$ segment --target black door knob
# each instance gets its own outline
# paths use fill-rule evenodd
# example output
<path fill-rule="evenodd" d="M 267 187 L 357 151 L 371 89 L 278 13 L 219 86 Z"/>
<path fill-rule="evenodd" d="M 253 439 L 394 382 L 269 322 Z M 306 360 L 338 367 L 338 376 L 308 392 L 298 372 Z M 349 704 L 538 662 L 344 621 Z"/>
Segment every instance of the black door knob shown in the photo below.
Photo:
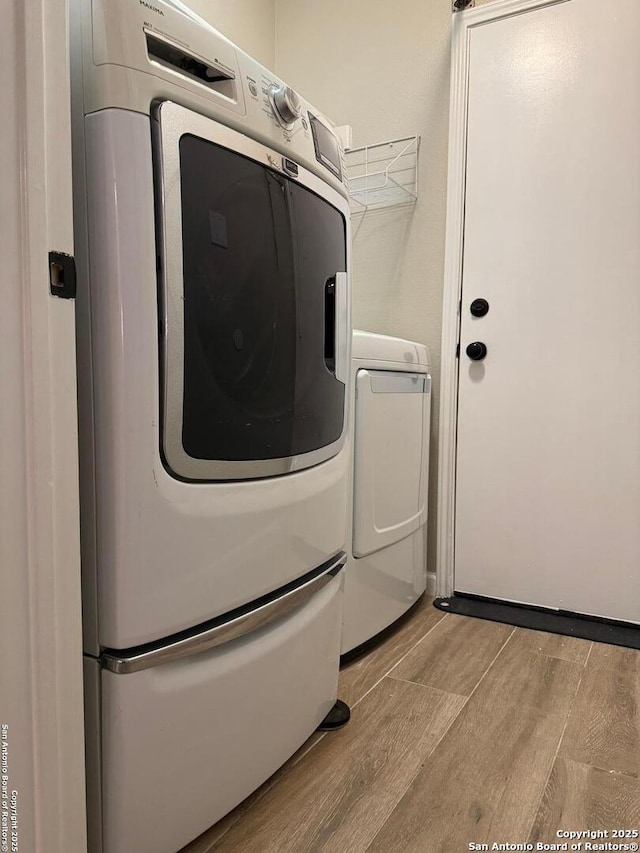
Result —
<path fill-rule="evenodd" d="M 489 304 L 487 300 L 482 298 L 478 298 L 473 300 L 470 306 L 470 312 L 473 316 L 478 317 L 483 317 L 488 313 L 489 309 Z"/>
<path fill-rule="evenodd" d="M 487 348 L 485 344 L 481 342 L 473 342 L 468 345 L 466 349 L 466 354 L 471 360 L 478 361 L 483 360 L 487 354 Z"/>

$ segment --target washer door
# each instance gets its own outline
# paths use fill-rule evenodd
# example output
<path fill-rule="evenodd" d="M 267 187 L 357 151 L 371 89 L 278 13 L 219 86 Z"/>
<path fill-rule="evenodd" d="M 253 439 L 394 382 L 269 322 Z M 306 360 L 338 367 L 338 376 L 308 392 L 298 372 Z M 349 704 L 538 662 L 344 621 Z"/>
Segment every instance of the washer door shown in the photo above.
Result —
<path fill-rule="evenodd" d="M 254 478 L 284 473 L 314 465 L 336 454 L 344 442 L 345 386 L 336 362 L 336 340 L 349 324 L 346 273 L 347 208 L 344 199 L 301 167 L 298 182 L 279 171 L 281 156 L 245 136 L 167 101 L 158 108 L 164 268 L 165 345 L 163 450 L 170 469 L 181 478 L 205 480 Z"/>
<path fill-rule="evenodd" d="M 353 555 L 361 557 L 393 544 L 408 536 L 426 522 L 429 455 L 430 378 L 427 374 L 361 369 L 356 376 L 354 505 Z"/>

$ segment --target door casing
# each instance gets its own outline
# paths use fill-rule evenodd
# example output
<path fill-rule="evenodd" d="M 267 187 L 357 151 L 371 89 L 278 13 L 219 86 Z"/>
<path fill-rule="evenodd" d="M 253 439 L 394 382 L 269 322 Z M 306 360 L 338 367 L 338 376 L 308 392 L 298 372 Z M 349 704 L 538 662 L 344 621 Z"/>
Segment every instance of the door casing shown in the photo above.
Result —
<path fill-rule="evenodd" d="M 18 849 L 58 853 L 86 851 L 83 706 L 75 334 L 75 300 L 50 294 L 48 252 L 74 253 L 72 208 L 69 67 L 69 0 L 11 0 L 2 6 L 6 37 L 2 54 L 3 155 L 0 167 L 4 202 L 0 216 L 0 239 L 4 251 L 3 304 L 0 322 L 0 350 L 3 396 L 0 418 L 2 436 L 0 492 L 3 594 L 0 598 L 0 647 L 3 651 L 0 673 L 1 718 L 8 745 L 9 792 L 17 791 Z"/>

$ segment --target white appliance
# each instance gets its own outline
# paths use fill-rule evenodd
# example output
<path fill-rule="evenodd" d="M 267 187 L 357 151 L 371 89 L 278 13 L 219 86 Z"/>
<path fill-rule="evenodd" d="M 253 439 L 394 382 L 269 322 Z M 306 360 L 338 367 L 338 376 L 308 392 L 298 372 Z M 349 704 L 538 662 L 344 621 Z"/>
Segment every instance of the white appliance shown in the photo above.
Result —
<path fill-rule="evenodd" d="M 354 459 L 352 511 L 353 531 L 346 572 L 342 646 L 343 655 L 358 649 L 402 616 L 424 593 L 426 586 L 426 533 L 429 461 L 431 386 L 429 352 L 423 344 L 363 331 L 354 331 L 352 353 L 353 388 L 351 402 L 354 430 Z"/>
<path fill-rule="evenodd" d="M 119 0 L 78 0 L 72 10 L 75 205 L 78 287 L 83 568 L 91 851 L 110 853 L 174 853 L 236 805 L 282 764 L 322 720 L 336 699 L 350 467 L 347 409 L 350 363 L 349 216 L 340 145 L 329 123 L 298 95 L 178 2 Z"/>

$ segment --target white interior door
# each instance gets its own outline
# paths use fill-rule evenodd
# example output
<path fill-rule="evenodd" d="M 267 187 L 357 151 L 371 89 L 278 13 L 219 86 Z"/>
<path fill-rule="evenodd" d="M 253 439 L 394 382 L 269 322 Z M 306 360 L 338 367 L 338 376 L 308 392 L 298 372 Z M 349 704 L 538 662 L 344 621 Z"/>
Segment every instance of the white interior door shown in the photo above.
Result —
<path fill-rule="evenodd" d="M 470 31 L 467 170 L 459 378 L 455 561 L 455 587 L 457 591 L 640 623 L 640 50 L 640 4 L 635 0 L 570 0 L 474 27 Z M 465 352 L 471 342 L 484 342 L 488 355 L 475 362 Z M 476 298 L 487 299 L 490 309 L 484 317 L 472 317 L 470 304 Z"/>

